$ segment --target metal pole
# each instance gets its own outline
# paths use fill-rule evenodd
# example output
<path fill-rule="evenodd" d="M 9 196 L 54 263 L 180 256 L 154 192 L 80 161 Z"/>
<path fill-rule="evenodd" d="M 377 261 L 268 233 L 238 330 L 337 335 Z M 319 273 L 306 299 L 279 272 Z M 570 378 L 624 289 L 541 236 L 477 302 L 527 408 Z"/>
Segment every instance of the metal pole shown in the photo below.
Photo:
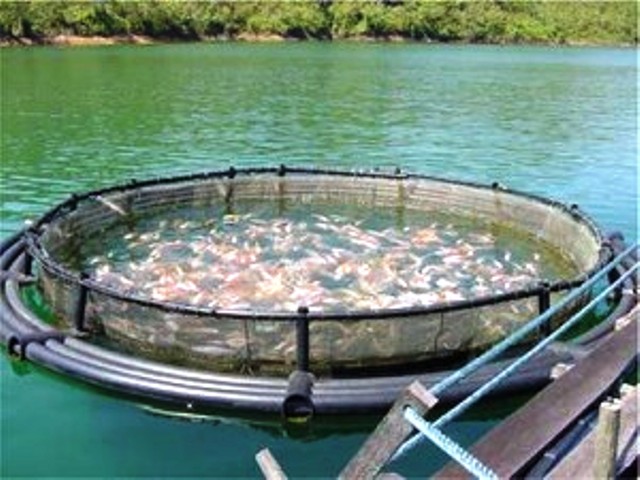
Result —
<path fill-rule="evenodd" d="M 550 294 L 550 283 L 544 281 L 539 284 L 541 289 L 538 295 L 538 304 L 539 316 L 545 312 L 549 309 L 551 305 Z M 546 321 L 541 327 L 540 330 L 540 334 L 543 336 L 548 336 L 552 330 L 550 321 Z"/>
<path fill-rule="evenodd" d="M 312 398 L 312 390 L 315 379 L 309 371 L 309 321 L 308 317 L 309 309 L 305 306 L 301 306 L 297 309 L 299 315 L 296 324 L 296 368 L 289 377 L 287 391 L 283 400 L 282 407 L 282 413 L 285 419 L 296 424 L 305 424 L 311 419 L 314 413 L 315 409 Z"/>
<path fill-rule="evenodd" d="M 309 371 L 309 321 L 307 316 L 309 312 L 308 306 L 300 306 L 298 309 L 299 316 L 296 325 L 296 334 L 297 344 L 296 349 L 297 361 L 296 365 L 298 371 Z"/>
<path fill-rule="evenodd" d="M 501 381 L 560 336 L 581 320 L 586 313 L 606 297 L 609 291 L 605 290 L 597 296 L 579 311 L 559 327 L 550 335 L 541 341 L 528 351 L 479 388 L 472 394 L 468 396 L 461 402 L 438 419 L 432 423 L 436 428 L 440 428 L 454 419 L 465 411 L 478 400 L 498 385 Z M 628 271 L 609 287 L 610 289 L 615 288 L 639 269 L 640 263 L 637 263 L 634 268 Z"/>
<path fill-rule="evenodd" d="M 588 280 L 542 314 L 478 357 L 465 366 L 439 382 L 430 389 L 431 393 L 436 396 L 460 380 L 478 369 L 501 354 L 508 348 L 518 342 L 535 329 L 538 328 L 554 314 L 566 305 L 595 284 L 624 259 L 631 252 L 638 247 L 633 244 Z M 438 429 L 464 411 L 519 366 L 562 334 L 582 317 L 585 313 L 606 296 L 608 291 L 620 284 L 638 269 L 639 264 L 635 264 L 632 270 L 627 271 L 625 275 L 581 309 L 553 333 L 540 342 L 528 352 L 475 392 L 451 410 L 433 423 Z M 401 446 L 392 457 L 391 461 L 397 460 L 421 441 L 422 435 L 416 434 Z"/>
<path fill-rule="evenodd" d="M 554 305 L 537 318 L 519 328 L 518 330 L 483 354 L 476 358 L 464 367 L 458 370 L 438 383 L 429 390 L 436 396 L 457 382 L 475 371 L 503 353 L 509 348 L 519 342 L 572 301 L 584 293 L 594 285 L 621 261 L 625 257 L 638 246 L 635 245 L 630 247 L 624 252 L 585 282 Z"/>
<path fill-rule="evenodd" d="M 33 257 L 26 249 L 25 251 L 25 256 L 23 269 L 23 273 L 27 276 L 29 276 L 29 277 L 33 275 Z"/>
<path fill-rule="evenodd" d="M 76 330 L 81 332 L 86 331 L 85 326 L 86 308 L 88 288 L 84 285 L 84 281 L 90 277 L 86 272 L 81 272 L 80 279 L 78 295 L 75 308 L 74 317 L 74 325 Z"/>
<path fill-rule="evenodd" d="M 23 273 L 28 276 L 33 276 L 33 262 L 34 258 L 32 254 L 31 256 L 30 250 L 33 240 L 37 236 L 36 230 L 33 226 L 30 226 L 25 232 L 23 239 L 25 246 L 24 253 L 25 259 L 23 267 Z"/>
<path fill-rule="evenodd" d="M 498 480 L 499 478 L 495 472 L 458 444 L 442 432 L 433 424 L 425 421 L 420 414 L 408 406 L 404 412 L 404 418 L 414 426 L 423 435 L 431 441 L 475 477 L 482 480 Z"/>

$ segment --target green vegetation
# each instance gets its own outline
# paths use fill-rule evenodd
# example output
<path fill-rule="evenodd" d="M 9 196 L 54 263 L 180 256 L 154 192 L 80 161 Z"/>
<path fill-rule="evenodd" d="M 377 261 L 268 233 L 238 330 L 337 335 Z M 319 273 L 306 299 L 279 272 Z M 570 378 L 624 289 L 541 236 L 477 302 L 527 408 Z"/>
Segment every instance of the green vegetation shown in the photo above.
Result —
<path fill-rule="evenodd" d="M 490 43 L 571 43 L 638 44 L 637 5 L 635 1 L 566 2 L 548 1 L 535 2 L 498 0 L 452 1 L 389 0 L 363 1 L 313 0 L 297 2 L 252 1 L 244 2 L 225 1 L 207 2 L 181 1 L 157 1 L 135 2 L 120 0 L 103 1 L 55 2 L 40 1 L 0 2 L 0 39 L 6 42 L 32 41 L 46 43 L 58 35 L 95 36 L 126 36 L 137 35 L 160 39 L 198 40 L 203 39 L 229 39 L 274 35 L 293 39 L 402 38 L 424 41 Z"/>

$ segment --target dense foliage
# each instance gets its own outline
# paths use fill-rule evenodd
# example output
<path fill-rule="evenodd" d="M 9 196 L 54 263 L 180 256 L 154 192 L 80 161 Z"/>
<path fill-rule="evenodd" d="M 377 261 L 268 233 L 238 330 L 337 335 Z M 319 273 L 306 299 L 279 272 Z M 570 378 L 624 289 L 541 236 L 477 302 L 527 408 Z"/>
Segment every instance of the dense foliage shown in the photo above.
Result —
<path fill-rule="evenodd" d="M 189 40 L 271 35 L 300 39 L 387 38 L 399 37 L 416 40 L 453 41 L 488 43 L 537 42 L 546 43 L 637 43 L 637 5 L 635 1 L 570 2 L 542 1 L 535 2 L 498 0 L 452 1 L 387 0 L 365 1 L 312 0 L 301 2 L 248 1 L 244 2 L 225 1 L 207 2 L 183 1 L 157 1 L 135 2 L 120 0 L 102 1 L 54 2 L 40 1 L 0 2 L 0 39 L 12 41 L 23 39 L 45 42 L 57 35 L 103 36 L 142 35 L 156 38 Z"/>

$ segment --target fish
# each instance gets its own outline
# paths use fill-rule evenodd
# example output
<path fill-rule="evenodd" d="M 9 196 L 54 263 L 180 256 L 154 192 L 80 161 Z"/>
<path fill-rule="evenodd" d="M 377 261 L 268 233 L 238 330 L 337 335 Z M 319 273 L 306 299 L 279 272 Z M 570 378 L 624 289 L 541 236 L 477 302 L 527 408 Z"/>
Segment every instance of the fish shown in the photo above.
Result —
<path fill-rule="evenodd" d="M 456 287 L 457 283 L 452 281 L 445 278 L 440 278 L 435 282 L 437 287 L 440 289 L 452 289 Z"/>
<path fill-rule="evenodd" d="M 374 229 L 370 221 L 314 212 L 303 218 L 274 217 L 269 218 L 248 214 L 226 214 L 198 220 L 175 218 L 155 223 L 156 229 L 127 232 L 122 238 L 128 254 L 109 252 L 92 258 L 88 263 L 97 280 L 118 288 L 157 300 L 230 310 L 295 311 L 300 304 L 312 305 L 315 311 L 346 311 L 359 308 L 369 309 L 409 307 L 461 300 L 521 288 L 534 282 L 541 270 L 540 255 L 535 253 L 522 264 L 516 263 L 510 250 L 496 249 L 494 235 L 482 232 L 462 233 L 452 224 L 434 223 L 396 228 L 383 225 Z"/>
<path fill-rule="evenodd" d="M 235 350 L 230 348 L 226 343 L 222 342 L 216 342 L 212 344 L 196 345 L 189 346 L 189 349 L 197 353 L 209 355 L 220 356 L 227 356 L 231 354 L 234 354 Z"/>
<path fill-rule="evenodd" d="M 127 216 L 127 212 L 123 208 L 116 204 L 112 201 L 99 195 L 95 195 L 91 198 L 93 198 L 100 203 L 107 207 L 121 216 Z"/>
<path fill-rule="evenodd" d="M 239 222 L 240 218 L 240 216 L 235 214 L 228 214 L 223 216 L 223 224 L 226 225 L 235 225 Z"/>

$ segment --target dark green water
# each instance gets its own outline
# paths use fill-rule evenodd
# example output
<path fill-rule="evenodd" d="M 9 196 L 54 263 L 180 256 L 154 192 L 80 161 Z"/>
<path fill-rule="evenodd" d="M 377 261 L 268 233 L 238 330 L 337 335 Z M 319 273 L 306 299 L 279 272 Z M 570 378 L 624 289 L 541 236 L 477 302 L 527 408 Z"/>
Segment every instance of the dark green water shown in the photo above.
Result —
<path fill-rule="evenodd" d="M 582 206 L 606 230 L 620 229 L 629 239 L 638 238 L 636 51 L 625 49 L 338 44 L 241 45 L 237 44 L 60 49 L 54 48 L 1 50 L 2 213 L 0 235 L 5 236 L 71 193 L 127 180 L 238 165 L 291 164 L 359 168 L 399 166 L 417 172 L 483 182 L 496 182 Z M 275 427 L 261 428 L 250 422 L 192 422 L 158 417 L 141 410 L 135 403 L 105 395 L 36 369 L 16 370 L 3 356 L 1 404 L 1 477 L 255 477 L 259 473 L 252 456 L 267 445 L 293 477 L 334 477 L 364 439 L 374 423 L 366 421 L 336 430 L 318 424 L 315 440 L 300 440 L 281 435 Z M 446 431 L 465 444 L 490 427 L 494 410 L 485 408 L 477 416 L 457 422 Z M 426 475 L 443 459 L 435 449 L 424 447 L 396 466 L 401 474 Z"/>

